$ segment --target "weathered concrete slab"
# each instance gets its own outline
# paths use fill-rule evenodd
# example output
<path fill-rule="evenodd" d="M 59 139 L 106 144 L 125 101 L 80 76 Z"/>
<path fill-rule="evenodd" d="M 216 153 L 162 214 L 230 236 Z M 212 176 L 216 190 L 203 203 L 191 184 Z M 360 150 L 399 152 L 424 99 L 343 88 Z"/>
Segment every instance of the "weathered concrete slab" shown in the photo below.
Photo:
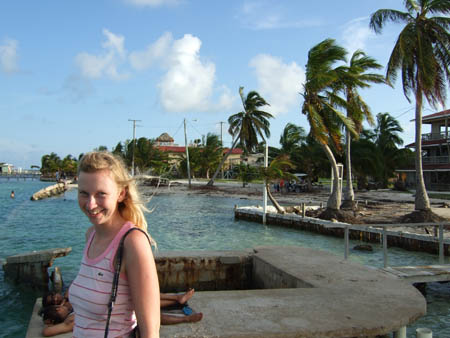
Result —
<path fill-rule="evenodd" d="M 59 248 L 30 252 L 7 257 L 6 261 L 3 265 L 3 269 L 5 272 L 5 278 L 15 283 L 21 283 L 28 284 L 34 287 L 40 288 L 41 287 L 46 287 L 49 281 L 48 271 L 48 267 L 52 266 L 54 259 L 65 256 L 70 253 L 72 249 L 70 248 Z"/>
<path fill-rule="evenodd" d="M 362 337 L 386 334 L 411 323 L 426 313 L 426 303 L 424 298 L 414 287 L 382 272 L 371 269 L 358 264 L 342 260 L 329 253 L 305 248 L 293 247 L 282 247 L 264 248 L 256 248 L 254 265 L 262 262 L 275 267 L 291 278 L 300 279 L 307 287 L 291 289 L 251 290 L 210 292 L 200 292 L 189 302 L 193 308 L 204 313 L 203 319 L 200 323 L 163 327 L 161 337 L 333 337 Z"/>

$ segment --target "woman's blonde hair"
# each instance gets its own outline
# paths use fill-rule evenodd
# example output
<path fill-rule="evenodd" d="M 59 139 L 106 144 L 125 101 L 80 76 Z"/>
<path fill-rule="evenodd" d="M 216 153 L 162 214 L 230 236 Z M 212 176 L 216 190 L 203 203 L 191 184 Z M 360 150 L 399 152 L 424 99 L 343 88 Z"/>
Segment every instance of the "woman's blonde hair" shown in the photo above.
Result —
<path fill-rule="evenodd" d="M 131 222 L 138 227 L 147 232 L 147 222 L 145 218 L 144 212 L 149 212 L 142 201 L 134 179 L 130 176 L 122 159 L 119 157 L 107 151 L 93 151 L 83 155 L 78 165 L 78 177 L 81 171 L 82 172 L 90 173 L 106 169 L 110 171 L 114 180 L 120 189 L 125 189 L 126 194 L 124 200 L 118 204 L 118 209 L 122 217 L 126 220 Z M 149 237 L 151 244 L 156 246 L 156 243 L 149 234 Z"/>

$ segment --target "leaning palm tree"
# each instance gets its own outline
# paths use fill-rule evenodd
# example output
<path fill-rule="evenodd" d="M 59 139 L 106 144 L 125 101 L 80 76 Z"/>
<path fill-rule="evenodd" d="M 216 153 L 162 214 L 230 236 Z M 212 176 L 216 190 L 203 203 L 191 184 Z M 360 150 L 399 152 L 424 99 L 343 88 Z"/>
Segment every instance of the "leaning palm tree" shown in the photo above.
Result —
<path fill-rule="evenodd" d="M 354 128 L 354 123 L 335 108 L 331 100 L 333 87 L 339 82 L 338 70 L 332 66 L 339 61 L 345 61 L 346 52 L 345 49 L 336 45 L 334 39 L 326 39 L 315 46 L 308 52 L 308 61 L 306 67 L 306 80 L 304 86 L 304 90 L 302 94 L 304 101 L 302 108 L 302 113 L 306 115 L 310 126 L 310 133 L 321 146 L 331 164 L 334 176 L 336 178 L 333 182 L 333 189 L 327 203 L 327 209 L 339 210 L 341 202 L 341 192 L 339 188 L 338 169 L 335 157 L 330 147 L 333 146 L 338 150 L 342 148 L 340 143 L 341 137 L 340 127 L 343 123 L 351 133 L 355 133 Z"/>
<path fill-rule="evenodd" d="M 450 24 L 450 0 L 404 0 L 406 12 L 389 9 L 380 9 L 371 15 L 370 26 L 376 33 L 380 33 L 387 21 L 399 22 L 405 25 L 398 38 L 387 65 L 386 80 L 390 83 L 395 83 L 398 71 L 401 71 L 403 91 L 407 99 L 411 102 L 410 95 L 414 95 L 416 105 L 415 114 L 415 146 L 416 156 L 415 160 L 416 178 L 415 211 L 430 211 L 430 204 L 424 182 L 422 166 L 422 146 L 421 142 L 422 116 L 423 99 L 425 97 L 429 104 L 435 108 L 440 104 L 445 106 L 447 86 L 450 80 L 450 35 L 448 31 Z M 431 15 L 443 15 L 441 16 L 429 16 Z"/>
<path fill-rule="evenodd" d="M 212 186 L 217 176 L 226 160 L 238 143 L 238 141 L 244 151 L 249 152 L 254 151 L 258 145 L 258 136 L 263 140 L 267 139 L 263 136 L 270 137 L 270 123 L 268 119 L 274 117 L 269 113 L 261 110 L 261 107 L 268 106 L 270 105 L 255 91 L 250 91 L 244 99 L 243 87 L 239 87 L 239 92 L 242 102 L 244 110 L 229 117 L 228 122 L 230 126 L 228 131 L 232 136 L 234 141 L 231 147 L 222 160 L 212 178 L 207 184 L 208 186 Z"/>
<path fill-rule="evenodd" d="M 260 167 L 260 176 L 264 179 L 266 191 L 269 198 L 272 203 L 276 209 L 278 213 L 284 214 L 285 212 L 284 208 L 278 203 L 271 193 L 270 188 L 271 182 L 281 179 L 292 180 L 298 180 L 298 178 L 292 174 L 287 171 L 294 168 L 294 164 L 289 160 L 289 156 L 285 154 L 282 154 L 271 161 L 268 167 Z"/>
<path fill-rule="evenodd" d="M 373 118 L 369 108 L 358 92 L 358 89 L 370 87 L 371 83 L 385 83 L 384 76 L 369 72 L 374 69 L 379 69 L 383 67 L 375 61 L 376 60 L 368 56 L 361 50 L 358 50 L 353 53 L 348 66 L 338 68 L 340 79 L 337 84 L 339 89 L 345 94 L 345 104 L 347 115 L 355 124 L 355 132 L 359 135 L 363 128 L 362 124 L 365 119 L 371 125 L 373 125 Z M 346 179 L 347 183 L 344 195 L 344 201 L 343 205 L 350 207 L 354 206 L 354 195 L 352 177 L 351 147 L 352 135 L 350 131 L 346 129 L 346 147 L 345 151 L 346 171 Z"/>

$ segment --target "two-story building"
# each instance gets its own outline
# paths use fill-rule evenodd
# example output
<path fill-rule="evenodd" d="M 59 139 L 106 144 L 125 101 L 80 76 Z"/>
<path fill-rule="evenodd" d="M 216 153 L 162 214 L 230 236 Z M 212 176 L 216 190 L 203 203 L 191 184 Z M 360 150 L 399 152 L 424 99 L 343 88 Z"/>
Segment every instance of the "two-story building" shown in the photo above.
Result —
<path fill-rule="evenodd" d="M 169 157 L 169 163 L 178 165 L 186 151 L 185 146 L 180 146 L 174 143 L 174 139 L 167 134 L 168 133 L 163 133 L 155 140 L 155 144 L 158 149 L 162 151 L 167 153 Z M 235 166 L 240 164 L 242 160 L 242 156 L 243 152 L 242 149 L 236 148 L 232 150 L 223 167 L 225 171 Z M 224 156 L 229 150 L 229 148 L 224 148 L 223 151 Z M 189 147 L 197 147 L 197 145 L 189 145 Z"/>
<path fill-rule="evenodd" d="M 423 126 L 427 125 L 431 125 L 431 131 L 422 135 L 422 162 L 425 185 L 427 190 L 436 191 L 450 191 L 450 132 L 449 128 L 450 116 L 450 109 L 421 117 Z M 415 170 L 413 162 L 409 167 L 397 170 L 401 179 L 405 181 L 406 185 L 411 187 L 415 187 Z M 411 143 L 405 147 L 415 148 L 415 143 Z"/>

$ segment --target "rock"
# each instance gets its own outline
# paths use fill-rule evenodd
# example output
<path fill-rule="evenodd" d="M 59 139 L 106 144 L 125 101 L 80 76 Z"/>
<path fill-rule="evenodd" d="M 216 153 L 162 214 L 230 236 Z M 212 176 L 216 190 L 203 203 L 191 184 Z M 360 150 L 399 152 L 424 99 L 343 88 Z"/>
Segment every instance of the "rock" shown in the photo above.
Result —
<path fill-rule="evenodd" d="M 373 252 L 373 247 L 371 245 L 367 244 L 360 244 L 362 245 L 357 245 L 353 247 L 353 251 L 354 250 L 362 251 Z"/>

